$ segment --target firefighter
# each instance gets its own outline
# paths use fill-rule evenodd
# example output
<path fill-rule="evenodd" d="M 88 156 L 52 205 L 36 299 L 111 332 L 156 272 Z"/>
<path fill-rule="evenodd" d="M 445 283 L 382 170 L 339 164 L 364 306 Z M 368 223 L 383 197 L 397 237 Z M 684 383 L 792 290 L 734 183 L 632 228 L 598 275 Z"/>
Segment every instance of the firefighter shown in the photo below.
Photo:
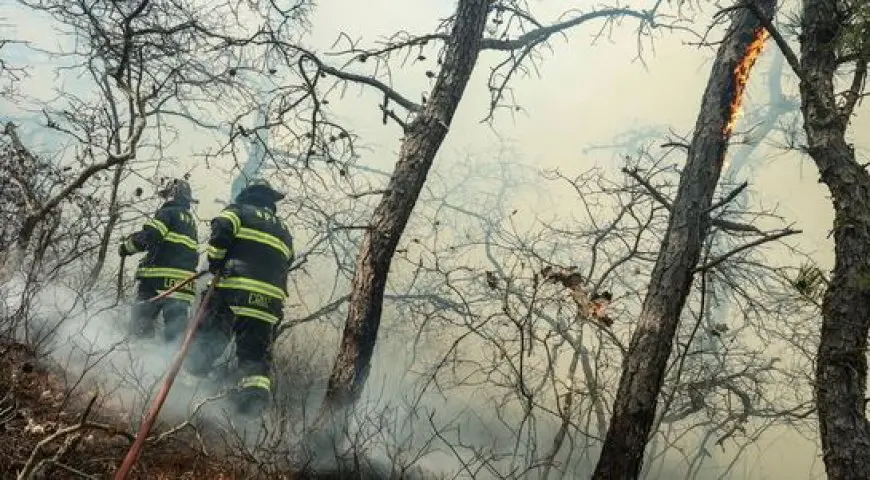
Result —
<path fill-rule="evenodd" d="M 209 271 L 219 277 L 214 293 L 205 308 L 205 316 L 196 335 L 184 369 L 194 377 L 203 378 L 209 374 L 215 361 L 222 355 L 229 342 L 234 338 L 237 358 L 236 389 L 232 399 L 237 412 L 246 415 L 260 411 L 269 405 L 271 397 L 271 382 L 270 373 L 273 335 L 276 326 L 282 319 L 283 303 L 287 296 L 286 282 L 290 266 L 294 260 L 293 241 L 291 235 L 276 214 L 276 205 L 285 195 L 273 189 L 265 180 L 253 180 L 240 192 L 235 202 L 224 209 L 211 223 L 211 233 L 207 248 Z"/>
<path fill-rule="evenodd" d="M 132 310 L 130 333 L 136 338 L 153 338 L 158 315 L 162 312 L 164 323 L 164 340 L 168 343 L 177 341 L 186 328 L 189 307 L 194 298 L 193 286 L 185 287 L 165 298 L 152 302 L 148 300 L 172 287 L 194 273 L 198 259 L 198 241 L 195 221 L 191 212 L 191 205 L 197 201 L 193 199 L 190 186 L 186 180 L 174 179 L 157 194 L 166 200 L 141 229 L 124 240 L 119 247 L 119 255 L 123 257 L 142 252 L 148 252 L 140 262 L 135 275 L 138 280 L 137 301 Z"/>

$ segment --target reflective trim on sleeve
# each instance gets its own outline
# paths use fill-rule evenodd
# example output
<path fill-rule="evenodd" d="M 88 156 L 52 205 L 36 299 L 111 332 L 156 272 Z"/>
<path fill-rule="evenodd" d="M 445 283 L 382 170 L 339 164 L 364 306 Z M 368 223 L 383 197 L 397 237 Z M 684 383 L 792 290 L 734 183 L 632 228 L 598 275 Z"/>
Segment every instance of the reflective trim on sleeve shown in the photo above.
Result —
<path fill-rule="evenodd" d="M 209 244 L 206 249 L 208 259 L 221 260 L 226 256 L 227 250 L 225 249 L 221 249 Z"/>
<path fill-rule="evenodd" d="M 136 246 L 133 240 L 133 239 L 132 235 L 131 237 L 127 238 L 124 244 L 126 251 L 131 254 L 137 253 L 140 251 Z"/>
<path fill-rule="evenodd" d="M 152 218 L 145 223 L 144 227 L 151 227 L 158 231 L 162 239 L 169 231 L 169 229 L 161 220 L 154 218 Z"/>
<path fill-rule="evenodd" d="M 237 214 L 230 210 L 223 210 L 218 216 L 218 218 L 226 218 L 232 223 L 233 227 L 233 234 L 236 235 L 241 227 L 241 220 Z"/>
<path fill-rule="evenodd" d="M 275 324 L 280 320 L 277 316 L 263 311 L 252 308 L 239 306 L 231 306 L 230 308 L 235 315 L 240 316 L 248 317 L 263 321 L 270 324 Z"/>

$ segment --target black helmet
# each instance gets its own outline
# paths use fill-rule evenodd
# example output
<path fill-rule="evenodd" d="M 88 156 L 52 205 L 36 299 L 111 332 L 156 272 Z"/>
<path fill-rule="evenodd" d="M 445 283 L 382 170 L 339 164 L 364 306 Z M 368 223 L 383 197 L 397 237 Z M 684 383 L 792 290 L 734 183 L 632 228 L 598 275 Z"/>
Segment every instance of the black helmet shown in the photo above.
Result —
<path fill-rule="evenodd" d="M 270 185 L 269 182 L 262 178 L 256 178 L 249 181 L 246 185 L 244 189 L 240 192 L 240 196 L 244 194 L 258 193 L 265 194 L 271 198 L 271 200 L 276 202 L 285 198 L 285 194 L 277 190 Z"/>
<path fill-rule="evenodd" d="M 189 183 L 185 180 L 181 179 L 173 179 L 162 189 L 158 193 L 159 196 L 167 199 L 184 201 L 192 203 L 196 202 L 192 194 L 192 190 Z"/>

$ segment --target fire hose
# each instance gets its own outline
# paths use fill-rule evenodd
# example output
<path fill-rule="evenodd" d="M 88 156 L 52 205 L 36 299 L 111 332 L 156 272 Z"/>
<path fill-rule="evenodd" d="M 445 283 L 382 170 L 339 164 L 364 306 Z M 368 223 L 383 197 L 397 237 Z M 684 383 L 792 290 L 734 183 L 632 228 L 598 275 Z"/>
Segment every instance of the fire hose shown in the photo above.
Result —
<path fill-rule="evenodd" d="M 181 289 L 195 280 L 199 278 L 204 275 L 208 271 L 201 271 L 190 276 L 185 279 L 172 287 L 156 296 L 149 299 L 148 302 L 153 302 L 165 298 Z"/>
<path fill-rule="evenodd" d="M 154 399 L 148 412 L 142 421 L 134 442 L 128 451 L 116 473 L 113 480 L 122 480 L 126 479 L 139 457 L 145 441 L 167 397 L 175 378 L 188 351 L 198 328 L 202 321 L 206 306 L 218 282 L 217 274 L 213 279 L 196 312 L 194 317 L 189 324 L 184 340 L 169 369 L 157 395 Z M 179 289 L 204 274 L 205 272 L 195 274 L 176 286 L 151 300 L 164 297 Z"/>

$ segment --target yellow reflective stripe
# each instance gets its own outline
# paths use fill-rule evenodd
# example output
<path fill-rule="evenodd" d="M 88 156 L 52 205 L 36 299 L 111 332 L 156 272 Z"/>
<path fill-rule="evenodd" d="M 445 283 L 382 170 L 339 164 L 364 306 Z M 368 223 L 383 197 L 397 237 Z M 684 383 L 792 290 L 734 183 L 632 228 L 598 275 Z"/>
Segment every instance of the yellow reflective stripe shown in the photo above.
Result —
<path fill-rule="evenodd" d="M 249 387 L 260 388 L 269 391 L 271 390 L 271 381 L 268 377 L 264 376 L 257 375 L 255 376 L 251 376 L 245 377 L 240 381 L 239 386 L 242 388 L 251 388 Z"/>
<path fill-rule="evenodd" d="M 230 308 L 235 315 L 254 318 L 273 325 L 279 321 L 278 317 L 269 313 L 259 310 L 247 307 L 237 306 L 231 306 Z"/>
<path fill-rule="evenodd" d="M 155 218 L 152 218 L 146 222 L 145 226 L 149 226 L 155 229 L 160 233 L 161 237 L 165 236 L 169 232 L 169 228 L 161 221 Z"/>
<path fill-rule="evenodd" d="M 136 253 L 139 251 L 134 242 L 133 241 L 133 237 L 131 236 L 125 241 L 125 245 L 126 249 L 129 253 Z"/>
<path fill-rule="evenodd" d="M 142 267 L 137 270 L 137 275 L 146 278 L 164 277 L 168 278 L 185 279 L 194 274 L 194 272 L 175 268 L 157 267 Z"/>
<path fill-rule="evenodd" d="M 198 245 L 197 242 L 188 236 L 173 232 L 170 232 L 165 235 L 164 240 L 169 242 L 181 244 L 193 250 L 197 250 Z"/>
<path fill-rule="evenodd" d="M 230 220 L 233 226 L 233 230 L 234 236 L 238 232 L 241 227 L 241 221 L 239 217 L 233 212 L 229 210 L 224 210 L 217 216 Z"/>
<path fill-rule="evenodd" d="M 289 247 L 282 241 L 273 235 L 253 229 L 242 227 L 236 235 L 239 238 L 253 241 L 270 246 L 278 250 L 283 254 L 285 258 L 289 258 L 291 251 Z"/>
<path fill-rule="evenodd" d="M 209 259 L 214 259 L 218 260 L 222 259 L 226 256 L 227 250 L 218 248 L 211 245 L 208 245 L 206 249 L 207 255 Z"/>
<path fill-rule="evenodd" d="M 181 291 L 176 291 L 169 295 L 169 297 L 180 300 L 189 302 L 193 302 L 195 298 L 195 294 L 188 293 Z M 167 290 L 157 290 L 158 294 L 162 294 Z"/>
<path fill-rule="evenodd" d="M 286 294 L 279 288 L 264 282 L 249 278 L 243 277 L 228 277 L 223 279 L 218 283 L 218 287 L 243 290 L 262 294 L 282 300 L 286 298 Z"/>

